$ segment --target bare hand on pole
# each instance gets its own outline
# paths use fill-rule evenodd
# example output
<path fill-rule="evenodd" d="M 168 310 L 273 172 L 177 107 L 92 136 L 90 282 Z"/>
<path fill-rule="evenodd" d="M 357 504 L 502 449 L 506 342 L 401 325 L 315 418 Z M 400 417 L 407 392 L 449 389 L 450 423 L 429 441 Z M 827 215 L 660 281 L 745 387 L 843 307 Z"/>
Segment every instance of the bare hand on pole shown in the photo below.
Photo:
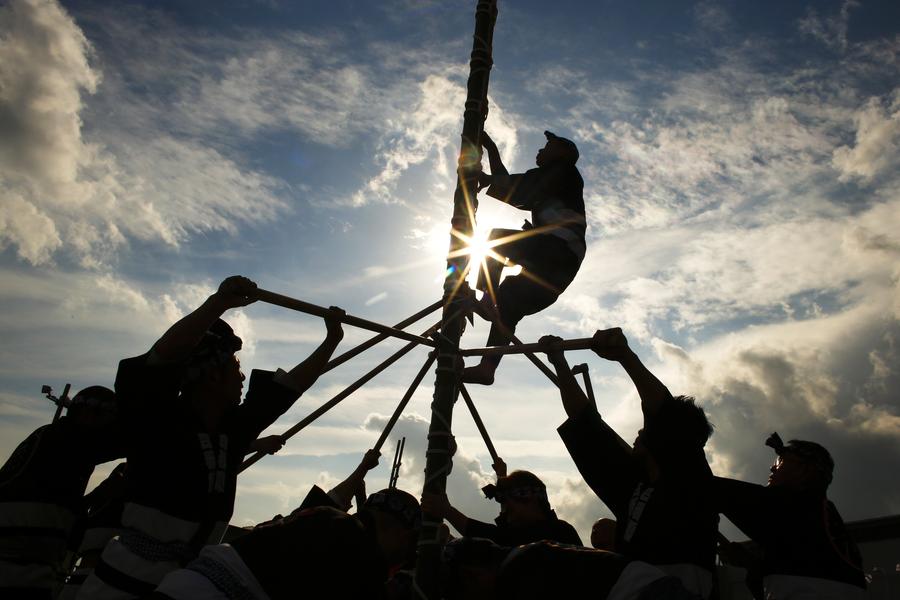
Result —
<path fill-rule="evenodd" d="M 364 478 L 370 470 L 377 466 L 380 458 L 380 452 L 373 450 L 368 450 L 364 455 L 360 463 L 357 467 L 347 478 L 332 489 L 328 493 L 337 504 L 344 510 L 349 510 L 352 500 L 357 494 L 361 485 L 364 486 Z"/>
<path fill-rule="evenodd" d="M 285 440 L 279 435 L 272 435 L 270 436 L 262 437 L 255 440 L 250 446 L 248 452 L 261 452 L 267 454 L 274 454 L 280 450 L 285 444 Z"/>
<path fill-rule="evenodd" d="M 498 457 L 495 462 L 491 465 L 498 479 L 507 476 L 507 465 L 502 459 Z"/>
<path fill-rule="evenodd" d="M 574 417 L 593 404 L 584 393 L 578 383 L 566 359 L 561 345 L 563 340 L 557 336 L 551 335 L 545 335 L 539 339 L 539 344 L 544 346 L 549 362 L 555 367 L 560 394 L 564 409 L 569 417 Z"/>

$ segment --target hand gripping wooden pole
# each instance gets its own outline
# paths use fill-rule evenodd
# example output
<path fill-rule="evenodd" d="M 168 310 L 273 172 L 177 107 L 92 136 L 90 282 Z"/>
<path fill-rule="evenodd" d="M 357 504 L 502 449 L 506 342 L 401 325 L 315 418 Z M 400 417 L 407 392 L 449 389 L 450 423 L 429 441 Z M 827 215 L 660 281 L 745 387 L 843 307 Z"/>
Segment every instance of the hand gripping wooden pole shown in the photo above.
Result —
<path fill-rule="evenodd" d="M 582 363 L 574 366 L 572 369 L 572 374 L 581 374 L 583 378 L 586 395 L 591 402 L 596 408 L 596 402 L 588 370 L 588 363 Z"/>
<path fill-rule="evenodd" d="M 283 440 L 287 440 L 335 406 L 417 346 L 418 342 L 410 342 L 335 396 L 285 432 L 281 436 Z M 242 462 L 239 472 L 254 464 L 267 454 L 259 452 Z M 435 331 L 442 325 L 438 322 L 422 334 L 429 335 Z"/>
<path fill-rule="evenodd" d="M 324 318 L 330 313 L 329 309 L 303 301 L 262 289 L 257 289 L 255 295 L 258 300 L 275 305 Z M 353 326 L 432 347 L 436 347 L 436 343 L 432 340 L 391 327 L 347 314 L 340 319 L 342 323 Z"/>
<path fill-rule="evenodd" d="M 494 465 L 497 464 L 500 459 L 481 418 L 470 396 L 466 387 L 460 383 L 460 392 L 486 445 Z"/>

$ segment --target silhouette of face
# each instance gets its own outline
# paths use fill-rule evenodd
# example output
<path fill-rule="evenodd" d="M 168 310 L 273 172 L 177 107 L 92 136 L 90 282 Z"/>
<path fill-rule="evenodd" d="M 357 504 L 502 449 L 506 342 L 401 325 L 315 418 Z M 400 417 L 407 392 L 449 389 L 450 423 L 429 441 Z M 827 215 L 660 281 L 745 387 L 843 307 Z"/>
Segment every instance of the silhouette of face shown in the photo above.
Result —
<path fill-rule="evenodd" d="M 544 147 L 537 152 L 536 159 L 537 166 L 541 167 L 556 161 L 568 159 L 569 155 L 569 151 L 564 143 L 554 139 L 548 139 Z"/>
<path fill-rule="evenodd" d="M 507 523 L 512 526 L 517 526 L 541 520 L 545 517 L 539 503 L 535 497 L 520 498 L 512 497 L 507 497 L 501 505 L 501 510 L 500 514 L 504 516 Z"/>
<path fill-rule="evenodd" d="M 768 479 L 767 485 L 771 487 L 787 487 L 796 489 L 804 486 L 809 480 L 813 470 L 812 467 L 800 458 L 790 453 L 785 454 L 777 457 L 770 469 L 770 475 Z"/>

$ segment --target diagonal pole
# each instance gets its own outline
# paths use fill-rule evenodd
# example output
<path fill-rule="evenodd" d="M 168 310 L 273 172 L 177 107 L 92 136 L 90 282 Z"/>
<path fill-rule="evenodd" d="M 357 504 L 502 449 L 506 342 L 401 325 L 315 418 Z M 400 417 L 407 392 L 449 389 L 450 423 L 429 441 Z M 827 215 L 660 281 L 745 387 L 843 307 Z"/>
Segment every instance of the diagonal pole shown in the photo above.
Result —
<path fill-rule="evenodd" d="M 441 494 L 446 491 L 446 479 L 451 467 L 452 441 L 452 411 L 459 392 L 458 381 L 458 366 L 461 362 L 458 351 L 465 320 L 460 316 L 453 317 L 464 305 L 469 295 L 457 292 L 464 286 L 469 267 L 469 254 L 456 254 L 466 245 L 462 240 L 471 238 L 474 232 L 478 175 L 481 171 L 481 156 L 480 139 L 487 107 L 487 93 L 492 60 L 492 41 L 497 12 L 497 0 L 478 0 L 475 13 L 475 28 L 463 122 L 463 127 L 451 228 L 460 235 L 451 235 L 446 277 L 444 283 L 443 337 L 439 338 L 435 386 L 430 420 L 423 492 Z M 441 549 L 439 538 L 441 518 L 425 513 L 422 520 L 413 588 L 418 599 L 437 600 L 440 596 L 440 559 Z"/>
<path fill-rule="evenodd" d="M 355 347 L 330 360 L 323 371 L 323 373 L 329 371 L 346 362 L 391 336 L 385 332 L 375 336 Z M 393 326 L 394 329 L 402 329 L 418 321 L 442 307 L 443 301 L 438 299 L 438 301 Z"/>
<path fill-rule="evenodd" d="M 466 387 L 460 383 L 460 392 L 485 443 L 494 464 L 498 464 L 500 458 L 485 427 L 483 422 L 470 396 Z"/>
<path fill-rule="evenodd" d="M 257 289 L 255 295 L 258 300 L 271 304 L 325 318 L 329 313 L 330 309 L 263 289 Z M 432 340 L 372 321 L 346 314 L 339 319 L 342 323 L 398 338 L 432 347 L 436 345 Z"/>
<path fill-rule="evenodd" d="M 417 346 L 418 342 L 410 342 L 324 404 L 315 410 L 302 420 L 280 435 L 285 441 L 303 429 L 311 423 L 334 407 Z M 258 452 L 240 464 L 239 472 L 243 471 L 264 457 L 266 453 Z M 424 332 L 423 335 L 429 335 L 440 327 L 440 321 Z"/>
<path fill-rule="evenodd" d="M 414 379 L 381 433 L 374 447 L 374 450 L 380 451 L 388 436 L 415 392 L 419 386 L 422 380 L 435 361 L 436 357 L 434 353 L 430 353 L 428 358 Z"/>

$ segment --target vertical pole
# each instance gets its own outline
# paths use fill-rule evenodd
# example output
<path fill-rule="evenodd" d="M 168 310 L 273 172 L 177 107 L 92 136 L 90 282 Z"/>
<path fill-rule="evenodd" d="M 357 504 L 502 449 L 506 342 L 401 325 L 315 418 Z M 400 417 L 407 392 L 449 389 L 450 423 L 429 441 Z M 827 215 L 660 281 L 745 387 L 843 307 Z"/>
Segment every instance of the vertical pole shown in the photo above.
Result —
<path fill-rule="evenodd" d="M 456 255 L 455 251 L 462 249 L 464 244 L 459 237 L 451 235 L 450 250 L 445 281 L 442 335 L 439 339 L 435 386 L 426 457 L 424 492 L 445 494 L 447 476 L 451 468 L 452 410 L 459 393 L 458 383 L 459 343 L 465 323 L 460 310 L 466 297 L 458 292 L 464 286 L 470 257 L 463 253 Z M 472 237 L 475 225 L 477 177 L 481 169 L 480 137 L 483 127 L 490 71 L 492 66 L 492 40 L 497 11 L 497 0 L 477 0 L 474 37 L 467 88 L 457 183 L 451 227 L 467 237 Z M 418 598 L 438 600 L 440 596 L 439 583 L 441 550 L 438 539 L 441 519 L 424 513 L 419 541 L 414 586 Z"/>

